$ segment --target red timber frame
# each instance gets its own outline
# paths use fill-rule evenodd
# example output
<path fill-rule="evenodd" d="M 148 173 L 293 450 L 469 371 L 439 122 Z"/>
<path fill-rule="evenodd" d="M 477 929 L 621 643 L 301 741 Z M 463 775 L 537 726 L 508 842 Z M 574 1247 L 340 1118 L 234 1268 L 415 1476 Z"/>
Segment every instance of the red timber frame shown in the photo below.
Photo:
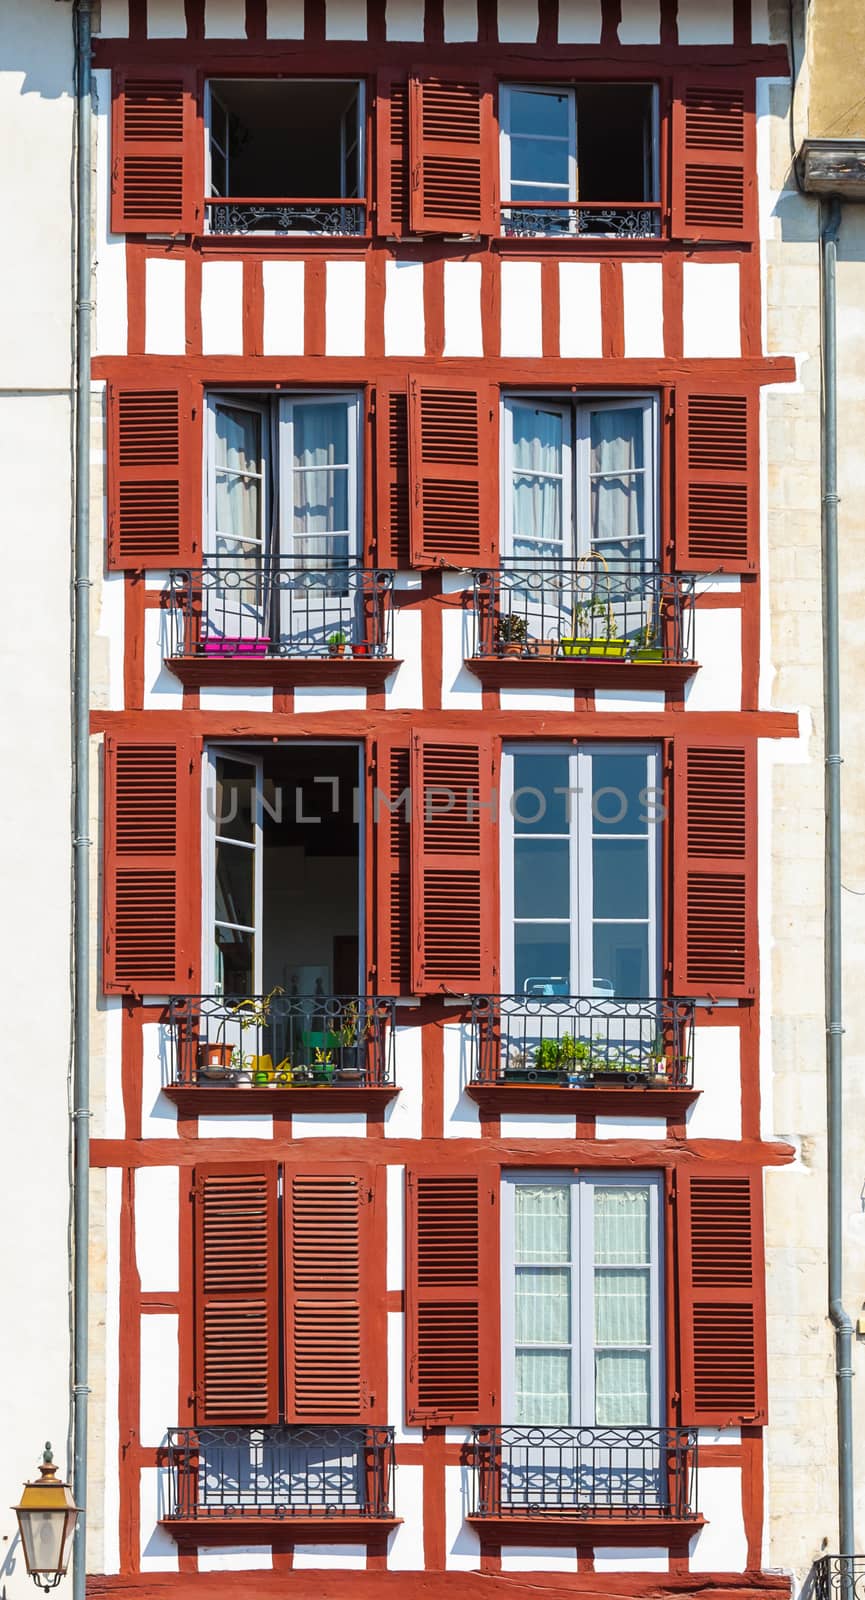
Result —
<path fill-rule="evenodd" d="M 121 1060 L 108 1063 L 119 1093 L 110 1136 L 93 1139 L 93 1159 L 119 1197 L 119 1577 L 92 1576 L 91 1593 L 154 1600 L 157 1594 L 253 1597 L 323 1593 L 331 1600 L 379 1599 L 413 1581 L 386 1566 L 390 1527 L 309 1532 L 240 1522 L 179 1540 L 177 1572 L 149 1572 L 142 1560 L 141 1471 L 160 1465 L 160 1447 L 140 1438 L 141 1326 L 144 1317 L 176 1313 L 180 1330 L 178 1395 L 164 1426 L 193 1426 L 201 1400 L 195 1193 L 209 1173 L 364 1177 L 364 1265 L 358 1289 L 363 1420 L 398 1426 L 397 1466 L 423 1468 L 423 1569 L 416 1581 L 426 1600 L 481 1600 L 501 1567 L 502 1543 L 561 1543 L 578 1550 L 573 1572 L 507 1574 L 510 1600 L 536 1600 L 539 1593 L 600 1595 L 610 1578 L 593 1574 L 596 1544 L 667 1545 L 667 1592 L 715 1589 L 733 1599 L 786 1586 L 760 1569 L 763 1528 L 762 1427 L 766 1424 L 760 1228 L 761 1173 L 790 1159 L 788 1148 L 761 1138 L 759 1048 L 761 1006 L 756 917 L 757 743 L 796 735 L 795 717 L 760 709 L 759 411 L 761 388 L 794 377 L 792 361 L 762 353 L 753 102 L 755 79 L 787 72 L 784 50 L 750 42 L 749 6 L 734 0 L 734 41 L 728 48 L 679 46 L 674 0 L 660 0 L 660 45 L 619 47 L 616 0 L 605 0 L 597 45 L 558 45 L 555 0 L 539 0 L 537 43 L 498 43 L 494 8 L 481 0 L 479 43 L 445 44 L 442 0 L 427 0 L 424 42 L 388 41 L 384 0 L 369 0 L 366 41 L 327 41 L 325 0 L 304 0 L 304 40 L 266 40 L 264 0 L 246 0 L 246 40 L 205 38 L 203 0 L 186 0 L 187 39 L 147 40 L 143 0 L 130 0 L 129 39 L 97 41 L 94 63 L 130 80 L 181 86 L 145 156 L 173 159 L 180 127 L 183 171 L 173 226 L 126 236 L 127 354 L 96 357 L 92 375 L 109 386 L 108 472 L 127 487 L 125 527 L 112 483 L 106 557 L 124 592 L 123 709 L 93 712 L 111 786 L 119 748 L 175 748 L 188 803 L 173 850 L 163 811 L 125 821 L 132 869 L 181 872 L 175 978 L 178 993 L 196 988 L 202 884 L 197 772 L 204 744 L 307 738 L 361 742 L 368 785 L 366 942 L 370 991 L 416 997 L 398 1023 L 419 1030 L 423 1094 L 411 1132 L 380 1104 L 366 1104 L 367 1130 L 297 1138 L 290 1106 L 271 1094 L 272 1138 L 245 1137 L 232 1106 L 179 1103 L 173 1137 L 164 1137 L 145 1097 L 145 1030 L 163 1018 L 168 946 L 149 980 L 135 949 L 104 975 L 121 1013 Z M 588 1097 L 568 1100 L 576 1133 L 539 1139 L 516 1133 L 504 1100 L 484 1097 L 469 1138 L 447 1123 L 444 1027 L 465 1017 L 446 992 L 496 991 L 499 938 L 497 852 L 482 826 L 468 853 L 481 886 L 477 952 L 462 925 L 454 980 L 429 979 L 422 874 L 465 870 L 467 839 L 389 826 L 374 839 L 373 789 L 397 795 L 427 751 L 474 750 L 495 790 L 503 740 L 656 740 L 664 753 L 663 967 L 666 992 L 701 995 L 700 1027 L 736 1029 L 740 1050 L 740 1138 L 688 1138 L 685 1099 L 659 1105 L 648 1129 L 599 1141 L 594 1120 L 612 1109 Z M 664 1174 L 667 1421 L 740 1429 L 736 1440 L 702 1446 L 701 1464 L 740 1468 L 748 1572 L 689 1575 L 689 1529 L 567 1527 L 514 1537 L 481 1527 L 477 1572 L 447 1570 L 446 1473 L 466 1461 L 459 1429 L 500 1419 L 497 1188 L 500 1171 L 521 1166 L 554 1170 L 646 1168 Z M 425 418 L 474 412 L 478 451 L 443 461 L 462 508 L 460 567 L 496 562 L 499 512 L 498 408 L 501 390 L 654 390 L 660 399 L 661 558 L 667 570 L 724 572 L 727 584 L 698 597 L 697 614 L 724 608 L 739 620 L 742 644 L 741 709 L 687 711 L 682 678 L 663 682 L 664 702 L 612 714 L 594 699 L 598 684 L 576 684 L 573 710 L 519 710 L 494 682 L 479 684 L 476 704 L 456 707 L 442 672 L 446 623 L 468 603 L 443 571 L 435 517 L 423 517 Z M 419 574 L 392 602 L 420 619 L 422 706 L 390 710 L 383 682 L 368 683 L 364 709 L 308 712 L 289 678 L 274 679 L 272 709 L 205 710 L 199 683 L 187 678 L 176 710 L 155 709 L 145 693 L 145 628 L 165 602 L 144 571 L 200 561 L 202 401 L 207 387 L 269 389 L 348 387 L 363 393 L 363 559 Z M 562 242 L 499 237 L 492 211 L 498 148 L 481 152 L 491 190 L 464 240 L 424 231 L 423 193 L 411 191 L 411 156 L 425 157 L 421 81 L 477 83 L 483 135 L 495 145 L 496 81 L 651 80 L 660 84 L 660 240 Z M 199 90 L 206 76 L 362 76 L 368 84 L 367 233 L 358 238 L 216 237 L 199 231 L 204 169 Z M 698 360 L 683 353 L 684 262 L 737 263 L 741 288 L 741 357 Z M 136 1248 L 136 1204 L 156 1168 L 178 1174 L 178 1286 L 143 1287 Z M 478 1306 L 477 1393 L 418 1393 L 416 1321 L 449 1339 L 454 1325 L 435 1323 L 439 1305 L 453 1306 L 464 1334 Z M 603 349 L 596 359 L 559 356 L 559 261 L 599 263 Z M 528 359 L 501 355 L 501 266 L 514 260 L 539 264 L 543 353 Z M 304 262 L 304 354 L 264 356 L 264 264 L 275 259 Z M 201 304 L 202 264 L 226 260 L 242 263 L 243 355 L 204 355 Z M 147 354 L 145 267 L 151 258 L 185 263 L 186 350 L 169 358 Z M 626 357 L 623 265 L 633 261 L 663 264 L 664 357 Z M 326 355 L 326 263 L 360 261 L 366 268 L 364 356 Z M 385 265 L 395 259 L 423 264 L 424 355 L 385 355 Z M 455 1207 L 464 1226 L 461 1281 L 421 1284 L 416 1221 L 420 1191 Z M 479 265 L 482 359 L 445 358 L 444 264 L 454 259 Z M 700 184 L 688 207 L 682 168 L 726 168 L 726 228 L 711 238 L 700 220 Z M 273 1571 L 199 1572 L 197 1546 L 221 1542 L 272 1546 Z M 296 1542 L 364 1544 L 367 1571 L 292 1572 Z M 699 934 L 706 877 L 727 894 L 729 963 L 720 977 Z M 705 1301 L 723 1308 L 730 1360 L 706 1385 Z M 160 440 L 161 456 L 125 447 L 114 409 L 118 393 Z M 712 138 L 693 88 L 710 82 L 741 127 Z M 733 1271 L 712 1257 L 705 1204 L 722 1208 L 738 1251 Z M 486 1207 L 477 1235 L 490 1278 L 482 1292 L 473 1288 L 465 1221 L 475 1200 Z M 405 1192 L 406 1263 L 395 1269 L 388 1206 Z M 159 513 L 137 547 L 136 495 L 156 481 Z M 726 829 L 706 830 L 700 798 L 707 786 L 727 796 Z M 616 1592 L 640 1600 L 657 1586 L 651 1575 L 616 1573 Z M 216 1140 L 198 1115 L 230 1110 L 232 1131 Z M 403 1318 L 405 1361 L 388 1351 L 388 1325 Z M 104 819 L 112 869 L 123 870 L 113 814 Z M 259 1400 L 269 1416 L 280 1404 L 271 1387 Z M 108 924 L 116 917 L 116 891 L 106 882 Z M 354 1317 L 338 1297 L 326 1315 Z"/>

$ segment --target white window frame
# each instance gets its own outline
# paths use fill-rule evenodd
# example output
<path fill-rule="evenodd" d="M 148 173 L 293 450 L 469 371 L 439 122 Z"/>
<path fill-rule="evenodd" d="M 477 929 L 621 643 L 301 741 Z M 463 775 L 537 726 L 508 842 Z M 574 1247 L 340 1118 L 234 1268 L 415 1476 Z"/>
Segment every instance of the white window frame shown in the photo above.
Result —
<path fill-rule="evenodd" d="M 363 191 L 366 187 L 366 83 L 364 77 L 348 78 L 299 76 L 290 78 L 270 77 L 251 78 L 224 74 L 213 81 L 308 83 L 342 83 L 355 85 L 357 92 L 358 160 L 358 187 Z M 205 80 L 203 103 L 205 151 L 205 193 L 208 198 L 216 198 L 212 192 L 212 164 L 211 160 L 212 100 L 211 77 Z M 346 144 L 343 112 L 340 122 L 341 189 L 345 189 Z M 225 155 L 227 198 L 232 198 L 229 152 L 226 148 Z M 369 197 L 362 194 L 358 196 L 344 196 L 346 203 L 363 197 L 369 205 Z M 305 237 L 304 230 L 291 231 L 293 236 Z"/>
<path fill-rule="evenodd" d="M 515 469 L 514 408 L 528 404 L 559 412 L 570 418 L 570 444 L 563 453 L 564 485 L 571 489 L 568 497 L 563 486 L 562 557 L 567 561 L 591 554 L 590 521 L 590 412 L 600 410 L 642 409 L 643 413 L 644 486 L 643 505 L 644 527 L 643 539 L 645 563 L 658 559 L 660 472 L 659 397 L 654 391 L 632 391 L 588 392 L 573 396 L 537 391 L 506 393 L 502 398 L 502 442 L 501 547 L 503 564 L 513 559 L 516 536 L 513 485 Z"/>
<path fill-rule="evenodd" d="M 254 966 L 254 993 L 262 993 L 263 877 L 263 828 L 262 824 L 263 758 L 250 746 L 239 747 L 207 745 L 204 767 L 204 824 L 202 831 L 203 934 L 202 967 L 204 993 L 217 993 L 216 945 L 215 936 L 217 926 L 235 927 L 253 934 Z M 227 759 L 250 768 L 254 774 L 253 795 L 253 839 L 251 843 L 235 840 L 225 841 L 238 848 L 251 850 L 254 854 L 253 909 L 254 919 L 252 927 L 247 929 L 245 925 L 224 923 L 216 917 L 216 847 L 223 837 L 218 833 L 216 794 L 217 761 Z"/>
<path fill-rule="evenodd" d="M 515 203 L 511 187 L 511 94 L 513 90 L 543 92 L 569 95 L 569 189 L 568 198 L 572 203 L 578 200 L 577 98 L 581 83 L 560 83 L 541 81 L 525 82 L 515 80 L 499 84 L 500 167 L 501 203 L 506 207 L 509 202 Z M 646 78 L 645 83 L 650 90 L 650 119 L 647 180 L 650 191 L 648 203 L 656 203 L 660 197 L 659 134 L 659 85 Z M 576 212 L 569 232 L 577 233 Z M 627 80 L 610 79 L 611 85 Z M 598 235 L 587 235 L 588 239 L 602 237 Z M 542 182 L 538 182 L 536 188 L 546 187 Z M 537 136 L 540 143 L 544 136 Z"/>
<path fill-rule="evenodd" d="M 665 1371 L 663 1186 L 662 1174 L 649 1171 L 574 1171 L 547 1168 L 514 1170 L 501 1173 L 501 1253 L 502 1415 L 506 1423 L 515 1423 L 516 1400 L 515 1381 L 516 1356 L 515 1299 L 516 1294 L 515 1191 L 518 1185 L 569 1187 L 571 1202 L 571 1345 L 540 1347 L 571 1350 L 571 1426 L 593 1426 L 595 1414 L 594 1274 L 593 1201 L 595 1187 L 646 1187 L 650 1197 L 650 1407 L 648 1427 L 662 1427 L 665 1414 L 663 1383 Z"/>
<path fill-rule="evenodd" d="M 296 406 L 333 405 L 337 400 L 345 403 L 347 416 L 347 502 L 349 526 L 346 531 L 348 559 L 358 558 L 360 551 L 361 501 L 359 434 L 360 428 L 360 393 L 356 391 L 334 391 L 327 392 L 294 392 L 279 397 L 278 416 L 278 450 L 280 550 L 285 555 L 293 553 L 295 534 L 292 527 L 294 456 L 293 440 L 294 416 Z M 308 537 L 333 539 L 341 535 L 337 532 L 312 536 Z"/>
<path fill-rule="evenodd" d="M 582 791 L 572 796 L 569 832 L 569 915 L 567 919 L 538 918 L 542 922 L 570 927 L 570 953 L 569 993 L 574 996 L 591 996 L 595 988 L 593 968 L 592 817 L 591 757 L 598 755 L 627 753 L 647 757 L 647 790 L 659 789 L 661 750 L 656 742 L 592 741 L 575 745 L 566 741 L 533 741 L 529 744 L 516 742 L 503 746 L 501 767 L 500 954 L 503 993 L 515 994 L 514 927 L 514 850 L 515 838 L 513 808 L 514 786 L 514 756 L 523 753 L 567 756 L 569 762 L 568 787 Z M 603 921 L 648 923 L 648 999 L 660 994 L 661 958 L 660 823 L 650 820 L 644 837 L 648 839 L 648 891 L 649 915 L 647 919 L 597 919 Z M 653 815 L 658 807 L 649 799 L 645 810 Z M 604 837 L 626 838 L 630 836 L 618 834 Z"/>
<path fill-rule="evenodd" d="M 205 556 L 215 557 L 217 532 L 216 521 L 216 471 L 216 417 L 220 406 L 250 413 L 259 416 L 261 427 L 261 475 L 260 526 L 257 543 L 262 557 L 268 554 L 270 535 L 270 509 L 268 499 L 269 459 L 269 411 L 266 402 L 253 396 L 216 391 L 207 395 L 205 438 L 205 494 L 204 498 L 205 512 L 203 551 Z"/>

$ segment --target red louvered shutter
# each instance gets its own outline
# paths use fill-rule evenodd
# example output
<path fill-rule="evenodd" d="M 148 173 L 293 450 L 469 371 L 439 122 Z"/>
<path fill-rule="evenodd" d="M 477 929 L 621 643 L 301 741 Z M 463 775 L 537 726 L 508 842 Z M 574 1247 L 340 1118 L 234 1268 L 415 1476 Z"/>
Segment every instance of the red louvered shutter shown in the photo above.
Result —
<path fill-rule="evenodd" d="M 368 1349 L 362 1302 L 365 1264 L 371 1259 L 369 1250 L 371 1187 L 368 1174 L 335 1169 L 325 1173 L 285 1171 L 286 1396 L 286 1415 L 289 1422 L 349 1422 L 367 1419 L 370 1410 Z"/>
<path fill-rule="evenodd" d="M 743 240 L 756 237 L 756 163 L 754 86 L 739 79 L 715 74 L 704 79 L 681 76 L 675 80 L 672 107 L 671 147 L 672 151 L 671 222 L 673 237 L 690 239 Z"/>
<path fill-rule="evenodd" d="M 673 985 L 675 994 L 748 999 L 757 988 L 756 768 L 754 747 L 731 744 L 696 745 L 674 741 L 673 886 L 674 914 Z"/>
<path fill-rule="evenodd" d="M 238 1165 L 198 1167 L 194 1187 L 195 1222 L 196 1422 L 201 1425 L 259 1425 L 279 1421 L 277 1174 L 275 1164 Z"/>
<path fill-rule="evenodd" d="M 497 1186 L 493 1172 L 459 1171 L 407 1172 L 406 1352 L 407 1356 L 406 1423 L 478 1425 L 496 1420 L 497 1391 L 498 1261 Z"/>
<path fill-rule="evenodd" d="M 194 818 L 200 761 L 192 741 L 156 743 L 109 737 L 105 740 L 104 827 L 103 989 L 108 993 L 162 994 L 191 991 L 197 963 L 194 946 L 200 890 L 197 871 L 189 866 L 194 857 Z"/>
<path fill-rule="evenodd" d="M 495 989 L 494 900 L 495 863 L 491 740 L 480 736 L 470 741 L 445 729 L 412 735 L 411 887 L 412 991 L 416 993 L 487 993 Z"/>
<path fill-rule="evenodd" d="M 492 115 L 491 81 L 487 78 L 473 80 L 441 73 L 409 80 L 409 128 L 411 159 L 411 228 L 413 233 L 489 235 L 497 231 L 496 162 L 493 158 L 497 145 Z"/>
<path fill-rule="evenodd" d="M 376 397 L 376 542 L 377 560 L 382 565 L 405 569 L 411 565 L 409 490 L 408 397 L 407 384 L 403 381 L 399 386 L 378 385 Z"/>
<path fill-rule="evenodd" d="M 168 70 L 150 69 L 146 73 L 120 74 L 114 84 L 111 228 L 118 233 L 190 234 L 200 225 L 202 195 L 199 191 L 202 180 L 201 150 L 203 135 L 197 112 L 195 72 L 178 68 Z"/>
<path fill-rule="evenodd" d="M 493 554 L 498 513 L 497 494 L 495 412 L 489 387 L 471 388 L 463 381 L 437 375 L 435 379 L 409 378 L 409 429 L 411 562 L 416 567 L 442 566 L 472 569 L 490 564 Z"/>
<path fill-rule="evenodd" d="M 676 1179 L 681 1420 L 684 1425 L 728 1425 L 767 1422 L 767 1397 L 761 1183 L 761 1174 L 702 1168 L 699 1172 L 679 1172 Z"/>
<path fill-rule="evenodd" d="M 376 173 L 377 177 L 376 216 L 376 232 L 380 235 L 402 237 L 410 233 L 409 176 L 408 83 L 405 76 L 395 76 L 389 72 L 382 72 L 378 76 L 376 114 Z"/>
<path fill-rule="evenodd" d="M 757 570 L 759 546 L 758 464 L 758 419 L 755 393 L 717 394 L 678 386 L 676 393 L 676 502 L 675 557 L 679 571 L 747 573 Z"/>
<path fill-rule="evenodd" d="M 410 799 L 410 752 L 408 747 L 393 747 L 382 742 L 379 747 L 376 789 L 373 804 L 377 871 L 377 989 L 380 994 L 406 994 L 411 992 Z"/>
<path fill-rule="evenodd" d="M 108 568 L 116 571 L 163 567 L 192 561 L 200 543 L 201 503 L 201 397 L 190 386 L 145 388 L 111 384 L 107 396 L 108 469 Z"/>

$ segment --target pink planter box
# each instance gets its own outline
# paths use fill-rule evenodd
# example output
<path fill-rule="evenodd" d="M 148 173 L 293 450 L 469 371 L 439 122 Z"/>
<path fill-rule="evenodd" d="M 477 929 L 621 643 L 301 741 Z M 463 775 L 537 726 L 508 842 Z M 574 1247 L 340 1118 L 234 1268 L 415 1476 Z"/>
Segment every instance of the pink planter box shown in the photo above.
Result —
<path fill-rule="evenodd" d="M 269 637 L 217 637 L 211 636 L 204 639 L 204 653 L 210 655 L 250 656 L 261 657 L 266 655 L 271 641 Z"/>

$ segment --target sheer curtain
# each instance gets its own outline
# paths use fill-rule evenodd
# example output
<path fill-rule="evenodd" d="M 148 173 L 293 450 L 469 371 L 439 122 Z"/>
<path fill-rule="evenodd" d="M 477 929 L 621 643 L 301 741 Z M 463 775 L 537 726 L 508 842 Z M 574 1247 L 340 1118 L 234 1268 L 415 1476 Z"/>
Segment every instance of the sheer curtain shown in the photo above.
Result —
<path fill-rule="evenodd" d="M 591 409 L 589 423 L 590 535 L 592 548 L 598 550 L 608 562 L 641 561 L 643 557 L 644 518 L 643 513 L 644 478 L 644 459 L 643 438 L 644 416 L 642 408 L 611 408 Z"/>
<path fill-rule="evenodd" d="M 519 1185 L 515 1189 L 515 1255 L 516 1277 L 515 1320 L 516 1349 L 515 1372 L 516 1423 L 546 1425 L 568 1424 L 571 1412 L 571 1193 L 569 1185 Z"/>
<path fill-rule="evenodd" d="M 348 447 L 346 406 L 341 403 L 307 405 L 295 402 L 292 409 L 294 434 L 292 531 L 295 554 L 315 564 L 324 564 L 328 558 L 344 561 L 348 553 Z"/>
<path fill-rule="evenodd" d="M 650 1368 L 651 1322 L 650 1229 L 650 1196 L 647 1188 L 618 1186 L 594 1187 L 594 1330 L 595 1352 L 595 1420 L 598 1425 L 648 1425 L 651 1419 Z"/>
<path fill-rule="evenodd" d="M 563 472 L 564 420 L 562 414 L 537 407 L 513 406 L 513 534 L 514 556 L 519 561 L 542 558 L 560 560 L 563 552 Z"/>

